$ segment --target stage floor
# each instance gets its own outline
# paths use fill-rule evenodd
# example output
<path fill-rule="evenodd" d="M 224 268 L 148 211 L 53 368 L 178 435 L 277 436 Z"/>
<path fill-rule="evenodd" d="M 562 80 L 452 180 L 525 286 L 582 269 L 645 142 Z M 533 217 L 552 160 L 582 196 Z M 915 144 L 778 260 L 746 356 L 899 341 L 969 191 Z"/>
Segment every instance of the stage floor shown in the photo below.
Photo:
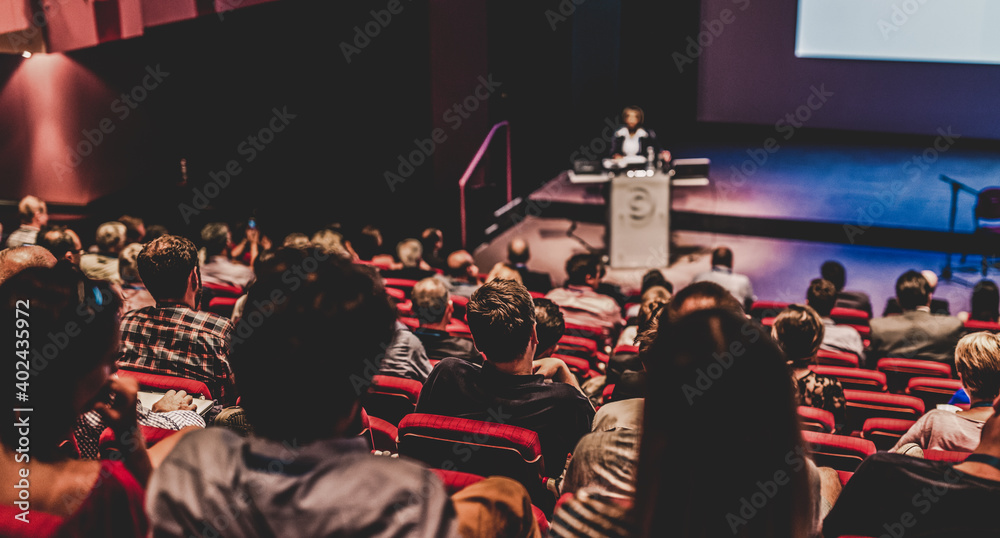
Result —
<path fill-rule="evenodd" d="M 710 184 L 705 187 L 673 188 L 672 210 L 676 212 L 809 222 L 915 230 L 947 231 L 952 188 L 938 178 L 946 175 L 977 190 L 1000 183 L 1000 155 L 992 152 L 960 149 L 959 141 L 940 152 L 933 147 L 889 147 L 869 148 L 852 146 L 786 145 L 758 164 L 751 158 L 764 159 L 754 147 L 717 146 L 681 147 L 674 152 L 675 158 L 711 158 Z M 582 206 L 603 205 L 603 197 L 599 185 L 572 185 L 565 174 L 561 174 L 530 195 L 530 199 L 547 204 L 558 203 Z M 968 232 L 974 230 L 973 213 L 975 196 L 963 191 L 958 197 L 955 232 Z"/>
<path fill-rule="evenodd" d="M 674 231 L 670 266 L 661 269 L 677 290 L 687 285 L 695 275 L 710 268 L 710 250 L 723 244 L 734 251 L 734 269 L 751 277 L 756 296 L 762 300 L 804 302 L 806 290 L 811 279 L 818 278 L 821 264 L 830 259 L 839 261 L 847 268 L 847 288 L 867 292 L 871 297 L 875 315 L 879 316 L 888 298 L 893 296 L 896 277 L 910 269 L 940 271 L 946 260 L 946 254 L 926 251 L 882 248 L 701 232 Z M 484 274 L 496 263 L 505 259 L 507 242 L 516 237 L 522 237 L 530 243 L 532 256 L 528 264 L 533 270 L 550 272 L 556 285 L 563 283 L 566 277 L 564 263 L 573 254 L 588 251 L 581 240 L 592 248 L 603 249 L 604 225 L 578 222 L 573 232 L 576 238 L 567 235 L 574 221 L 562 219 L 528 217 L 474 254 L 477 264 Z M 935 296 L 949 300 L 953 314 L 968 309 L 972 286 L 979 278 L 978 272 L 958 273 L 953 281 L 941 281 Z M 628 288 L 638 288 L 644 270 L 622 270 L 611 268 L 607 279 Z M 979 257 L 969 257 L 967 265 L 978 265 Z M 994 268 L 989 276 L 996 281 L 1000 275 Z"/>

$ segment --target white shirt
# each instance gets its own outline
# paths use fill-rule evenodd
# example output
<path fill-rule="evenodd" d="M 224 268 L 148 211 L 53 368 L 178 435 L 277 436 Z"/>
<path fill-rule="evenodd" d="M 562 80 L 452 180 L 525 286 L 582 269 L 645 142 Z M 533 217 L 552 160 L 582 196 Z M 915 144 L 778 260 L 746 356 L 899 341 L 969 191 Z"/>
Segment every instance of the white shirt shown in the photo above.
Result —
<path fill-rule="evenodd" d="M 634 134 L 630 134 L 627 128 L 623 127 L 616 134 L 624 137 L 621 150 L 623 155 L 630 156 L 641 154 L 642 148 L 640 139 L 648 136 L 647 132 L 642 128 L 638 128 Z"/>

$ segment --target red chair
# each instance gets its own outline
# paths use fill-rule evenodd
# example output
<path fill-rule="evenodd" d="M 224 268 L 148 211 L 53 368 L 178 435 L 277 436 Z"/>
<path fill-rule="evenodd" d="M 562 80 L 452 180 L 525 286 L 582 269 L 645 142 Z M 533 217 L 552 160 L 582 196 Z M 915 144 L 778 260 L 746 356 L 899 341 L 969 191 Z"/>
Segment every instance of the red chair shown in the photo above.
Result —
<path fill-rule="evenodd" d="M 910 379 L 916 377 L 930 377 L 952 379 L 952 366 L 942 363 L 919 359 L 893 358 L 884 358 L 878 361 L 876 369 L 886 374 L 889 390 L 893 392 L 902 392 L 907 386 Z"/>
<path fill-rule="evenodd" d="M 613 395 L 615 387 L 615 384 L 609 384 L 604 387 L 602 394 L 602 401 L 604 405 L 613 401 Z"/>
<path fill-rule="evenodd" d="M 833 414 L 829 411 L 822 409 L 809 406 L 804 406 L 800 405 L 797 409 L 801 424 L 803 430 L 824 433 L 833 433 L 835 430 L 835 420 Z"/>
<path fill-rule="evenodd" d="M 119 441 L 111 428 L 106 428 L 101 434 L 99 440 L 99 453 L 102 458 L 108 458 L 111 452 L 124 450 L 129 451 L 138 446 L 139 441 L 137 436 L 126 436 L 123 440 Z M 146 447 L 152 447 L 157 443 L 177 433 L 177 430 L 172 430 L 142 425 L 138 425 L 140 430 Z"/>
<path fill-rule="evenodd" d="M 184 378 L 123 369 L 119 369 L 117 373 L 119 377 L 123 377 L 135 379 L 139 384 L 141 390 L 146 390 L 158 392 L 165 392 L 169 390 L 183 390 L 193 396 L 200 396 L 206 399 L 212 399 L 212 396 L 207 386 L 204 382 Z"/>
<path fill-rule="evenodd" d="M 405 416 L 398 426 L 398 445 L 400 455 L 419 460 L 433 468 L 458 471 L 486 476 L 501 475 L 517 480 L 527 488 L 534 504 L 550 514 L 556 498 L 544 487 L 545 472 L 540 443 L 536 432 L 524 428 L 475 420 L 418 413 Z"/>
<path fill-rule="evenodd" d="M 466 322 L 466 315 L 469 298 L 462 296 L 451 294 L 451 298 L 453 306 L 453 312 L 452 317 L 454 319 Z"/>
<path fill-rule="evenodd" d="M 924 402 L 918 398 L 911 396 L 844 389 L 846 401 L 846 416 L 848 432 L 862 431 L 865 421 L 871 418 L 884 418 L 910 420 L 917 420 L 924 412 Z"/>
<path fill-rule="evenodd" d="M 819 349 L 817 353 L 817 361 L 818 365 L 845 367 L 850 368 L 859 368 L 859 357 L 853 353 Z"/>
<path fill-rule="evenodd" d="M 385 288 L 392 288 L 400 290 L 404 292 L 405 298 L 409 298 L 410 293 L 417 282 L 417 280 L 393 278 L 384 278 L 383 280 Z"/>
<path fill-rule="evenodd" d="M 866 457 L 876 452 L 876 446 L 869 440 L 852 437 L 807 431 L 802 431 L 803 440 L 810 445 L 814 462 L 819 466 L 827 466 L 839 471 L 854 472 Z"/>
<path fill-rule="evenodd" d="M 529 294 L 533 299 L 538 298 L 545 298 L 545 294 L 540 292 L 530 291 L 529 290 Z"/>
<path fill-rule="evenodd" d="M 598 349 L 603 348 L 605 339 L 604 330 L 603 328 L 595 326 L 583 325 L 572 323 L 566 323 L 565 334 L 589 339 L 594 341 Z"/>
<path fill-rule="evenodd" d="M 363 406 L 370 416 L 380 418 L 396 426 L 403 417 L 414 411 L 422 385 L 419 381 L 402 378 L 380 375 L 374 375 L 370 386 L 362 398 Z"/>
<path fill-rule="evenodd" d="M 397 300 L 398 301 L 402 301 L 406 300 L 406 294 L 403 290 L 395 288 L 385 287 L 387 295 Z"/>
<path fill-rule="evenodd" d="M 949 379 L 926 377 L 914 377 L 909 380 L 905 393 L 920 398 L 925 402 L 925 409 L 934 409 L 939 404 L 946 404 L 958 390 L 962 388 L 962 381 L 955 379 Z"/>
<path fill-rule="evenodd" d="M 942 461 L 954 463 L 959 463 L 964 462 L 971 452 L 951 451 L 931 449 L 931 450 L 924 450 L 924 458 L 933 461 Z"/>
<path fill-rule="evenodd" d="M 430 469 L 437 475 L 444 485 L 448 495 L 452 495 L 460 491 L 466 487 L 481 481 L 486 477 L 468 473 L 438 469 Z M 549 527 L 549 523 L 544 514 L 538 507 L 532 505 L 532 510 L 543 536 L 548 532 Z"/>
<path fill-rule="evenodd" d="M 398 453 L 397 439 L 398 431 L 397 427 L 387 421 L 374 416 L 369 416 L 369 430 L 372 442 L 372 447 L 374 450 L 387 451 L 393 453 Z"/>
<path fill-rule="evenodd" d="M 838 476 L 842 487 L 845 486 L 854 473 L 853 472 L 837 470 Z"/>
<path fill-rule="evenodd" d="M 861 310 L 846 308 L 838 308 L 836 307 L 831 310 L 830 316 L 836 324 L 850 326 L 857 330 L 863 339 L 870 337 L 870 319 L 867 312 Z"/>
<path fill-rule="evenodd" d="M 809 368 L 818 374 L 837 378 L 840 382 L 844 389 L 861 390 L 867 390 L 877 392 L 885 392 L 887 388 L 885 373 L 857 368 L 844 367 L 820 365 L 814 365 Z"/>
<path fill-rule="evenodd" d="M 963 323 L 967 333 L 975 332 L 986 331 L 996 333 L 1000 332 L 1000 323 L 987 321 L 969 320 Z"/>
<path fill-rule="evenodd" d="M 787 302 L 767 301 L 756 301 L 751 305 L 750 316 L 756 319 L 771 318 L 775 317 L 792 303 Z"/>
<path fill-rule="evenodd" d="M 872 418 L 865 421 L 862 428 L 862 437 L 873 442 L 879 450 L 890 450 L 898 441 L 910 428 L 916 422 L 912 420 L 876 418 Z"/>
<path fill-rule="evenodd" d="M 552 357 L 562 360 L 569 368 L 572 373 L 580 377 L 588 378 L 592 376 L 590 362 L 584 359 L 570 355 L 553 354 Z"/>
<path fill-rule="evenodd" d="M 227 318 L 232 316 L 233 308 L 237 300 L 244 292 L 243 288 L 237 287 L 203 282 L 203 287 L 205 291 L 205 297 L 202 304 L 205 305 L 204 309 Z"/>

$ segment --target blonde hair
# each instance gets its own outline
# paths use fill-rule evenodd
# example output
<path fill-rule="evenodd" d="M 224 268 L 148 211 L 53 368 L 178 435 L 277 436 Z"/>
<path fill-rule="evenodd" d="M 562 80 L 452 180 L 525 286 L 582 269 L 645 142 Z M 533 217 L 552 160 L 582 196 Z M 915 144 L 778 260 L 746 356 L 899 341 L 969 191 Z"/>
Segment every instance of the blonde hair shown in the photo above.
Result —
<path fill-rule="evenodd" d="M 956 370 L 961 375 L 963 386 L 967 388 L 971 396 L 980 399 L 994 399 L 1000 392 L 1000 337 L 990 332 L 977 332 L 962 337 L 955 349 Z"/>
<path fill-rule="evenodd" d="M 511 280 L 523 285 L 523 281 L 521 273 L 502 262 L 499 263 L 495 264 L 488 275 L 486 281 L 488 282 L 496 279 L 505 280 Z"/>

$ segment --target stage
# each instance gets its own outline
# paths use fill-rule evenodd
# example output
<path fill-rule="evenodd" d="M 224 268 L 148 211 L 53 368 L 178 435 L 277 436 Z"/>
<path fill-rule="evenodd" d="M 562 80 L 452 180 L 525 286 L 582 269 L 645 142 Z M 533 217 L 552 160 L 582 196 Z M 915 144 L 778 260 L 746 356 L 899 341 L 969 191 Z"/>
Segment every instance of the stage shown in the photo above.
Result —
<path fill-rule="evenodd" d="M 764 159 L 755 146 L 699 146 L 676 148 L 674 158 L 708 157 L 712 163 L 708 187 L 674 187 L 672 194 L 670 265 L 661 269 L 676 286 L 685 286 L 698 272 L 709 269 L 708 252 L 718 244 L 733 248 L 735 270 L 751 276 L 758 299 L 802 302 L 809 280 L 818 277 L 821 262 L 835 258 L 847 267 L 848 288 L 870 293 L 876 316 L 894 291 L 895 278 L 908 269 L 931 269 L 940 275 L 947 262 L 946 251 L 975 248 L 972 240 L 974 196 L 962 191 L 957 198 L 955 234 L 948 231 L 951 187 L 938 178 L 943 174 L 976 190 L 1000 183 L 1000 158 L 993 152 L 963 149 L 942 135 L 937 145 L 868 148 L 848 145 L 786 145 Z M 504 258 L 506 243 L 515 236 L 525 237 L 532 248 L 531 268 L 551 272 L 557 284 L 565 280 L 564 261 L 575 252 L 604 249 L 605 199 L 600 185 L 570 183 L 564 172 L 540 187 L 500 219 L 497 234 L 476 252 L 477 263 L 484 272 Z M 956 271 L 953 281 L 942 279 L 935 296 L 949 300 L 953 313 L 967 309 L 972 285 L 981 277 L 975 270 Z M 643 270 L 611 270 L 608 278 L 626 287 L 637 287 Z M 963 265 L 977 267 L 981 257 L 971 254 Z M 998 270 L 990 269 L 989 278 L 1000 277 Z M 951 259 L 957 269 L 961 257 L 957 254 Z"/>

